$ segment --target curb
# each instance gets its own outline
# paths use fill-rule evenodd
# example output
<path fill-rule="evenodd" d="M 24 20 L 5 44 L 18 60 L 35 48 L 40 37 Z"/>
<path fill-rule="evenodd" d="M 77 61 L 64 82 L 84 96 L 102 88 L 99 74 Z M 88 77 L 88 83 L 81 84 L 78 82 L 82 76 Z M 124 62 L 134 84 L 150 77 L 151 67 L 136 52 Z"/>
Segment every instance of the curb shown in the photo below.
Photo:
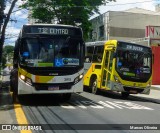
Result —
<path fill-rule="evenodd" d="M 160 85 L 155 86 L 157 85 L 153 85 L 152 84 L 151 89 L 160 91 Z"/>

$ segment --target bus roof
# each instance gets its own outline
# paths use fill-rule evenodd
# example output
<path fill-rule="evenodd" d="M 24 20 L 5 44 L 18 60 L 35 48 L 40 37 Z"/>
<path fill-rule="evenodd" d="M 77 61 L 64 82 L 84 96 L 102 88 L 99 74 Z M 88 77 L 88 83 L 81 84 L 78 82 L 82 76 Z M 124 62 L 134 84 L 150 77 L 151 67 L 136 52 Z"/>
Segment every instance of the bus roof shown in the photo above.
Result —
<path fill-rule="evenodd" d="M 96 41 L 94 42 L 86 42 L 85 45 L 88 46 L 98 46 L 106 44 L 104 43 L 108 41 Z"/>
<path fill-rule="evenodd" d="M 71 25 L 67 25 L 59 24 L 44 24 L 39 23 L 35 24 L 25 24 L 22 26 L 55 26 L 66 27 L 75 28 L 79 28 L 81 27 Z"/>
<path fill-rule="evenodd" d="M 150 47 L 150 46 L 145 45 L 132 42 L 124 41 L 119 41 L 117 42 L 127 43 L 140 46 L 145 47 L 151 48 Z"/>
<path fill-rule="evenodd" d="M 100 41 L 90 42 L 86 42 L 85 45 L 88 46 L 98 46 L 105 45 L 106 43 L 106 45 L 111 43 L 112 42 L 118 42 L 131 44 L 140 46 L 145 47 L 151 48 L 149 47 L 151 46 L 147 46 L 145 45 L 139 44 L 132 42 L 125 41 L 113 40 L 107 40 L 105 41 Z"/>

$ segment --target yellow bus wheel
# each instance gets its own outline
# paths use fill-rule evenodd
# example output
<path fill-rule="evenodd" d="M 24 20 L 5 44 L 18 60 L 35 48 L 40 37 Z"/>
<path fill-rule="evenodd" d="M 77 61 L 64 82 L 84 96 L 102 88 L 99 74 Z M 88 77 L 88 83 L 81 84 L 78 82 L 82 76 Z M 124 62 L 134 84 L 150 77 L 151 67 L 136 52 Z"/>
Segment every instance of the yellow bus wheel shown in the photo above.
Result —
<path fill-rule="evenodd" d="M 91 83 L 91 89 L 93 94 L 97 94 L 98 90 L 97 83 L 97 78 L 94 78 Z"/>

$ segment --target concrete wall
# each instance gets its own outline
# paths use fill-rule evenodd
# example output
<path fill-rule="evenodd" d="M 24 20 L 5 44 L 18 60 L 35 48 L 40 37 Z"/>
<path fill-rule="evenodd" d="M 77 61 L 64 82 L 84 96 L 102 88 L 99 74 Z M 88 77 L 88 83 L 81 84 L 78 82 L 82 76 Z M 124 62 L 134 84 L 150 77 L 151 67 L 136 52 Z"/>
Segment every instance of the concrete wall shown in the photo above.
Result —
<path fill-rule="evenodd" d="M 109 12 L 103 14 L 91 20 L 93 32 L 92 31 L 93 37 L 93 39 L 89 38 L 88 41 L 97 41 L 110 39 L 125 40 L 131 40 L 137 38 L 141 38 L 145 37 L 145 32 L 146 26 L 151 25 L 153 25 L 160 26 L 160 15 L 145 14 L 128 12 L 113 11 L 109 11 Z M 104 35 L 103 37 L 99 37 L 99 27 L 101 26 L 104 25 Z M 96 34 L 96 37 L 93 35 Z"/>

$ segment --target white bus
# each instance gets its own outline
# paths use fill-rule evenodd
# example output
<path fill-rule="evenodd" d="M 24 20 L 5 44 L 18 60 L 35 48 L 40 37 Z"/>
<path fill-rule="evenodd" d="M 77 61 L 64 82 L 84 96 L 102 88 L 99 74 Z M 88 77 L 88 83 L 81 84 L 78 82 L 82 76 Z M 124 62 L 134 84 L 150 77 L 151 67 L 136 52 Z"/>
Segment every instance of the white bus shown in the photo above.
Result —
<path fill-rule="evenodd" d="M 42 24 L 38 24 L 30 25 L 28 24 L 23 26 L 15 45 L 13 63 L 14 67 L 11 73 L 10 82 L 11 89 L 13 92 L 13 100 L 18 97 L 27 94 L 46 94 L 57 93 L 62 94 L 65 100 L 69 100 L 72 93 L 77 93 L 83 91 L 83 83 L 82 78 L 83 80 L 84 62 L 84 51 L 85 47 L 83 39 L 82 29 L 78 27 L 74 26 L 64 25 Z"/>

